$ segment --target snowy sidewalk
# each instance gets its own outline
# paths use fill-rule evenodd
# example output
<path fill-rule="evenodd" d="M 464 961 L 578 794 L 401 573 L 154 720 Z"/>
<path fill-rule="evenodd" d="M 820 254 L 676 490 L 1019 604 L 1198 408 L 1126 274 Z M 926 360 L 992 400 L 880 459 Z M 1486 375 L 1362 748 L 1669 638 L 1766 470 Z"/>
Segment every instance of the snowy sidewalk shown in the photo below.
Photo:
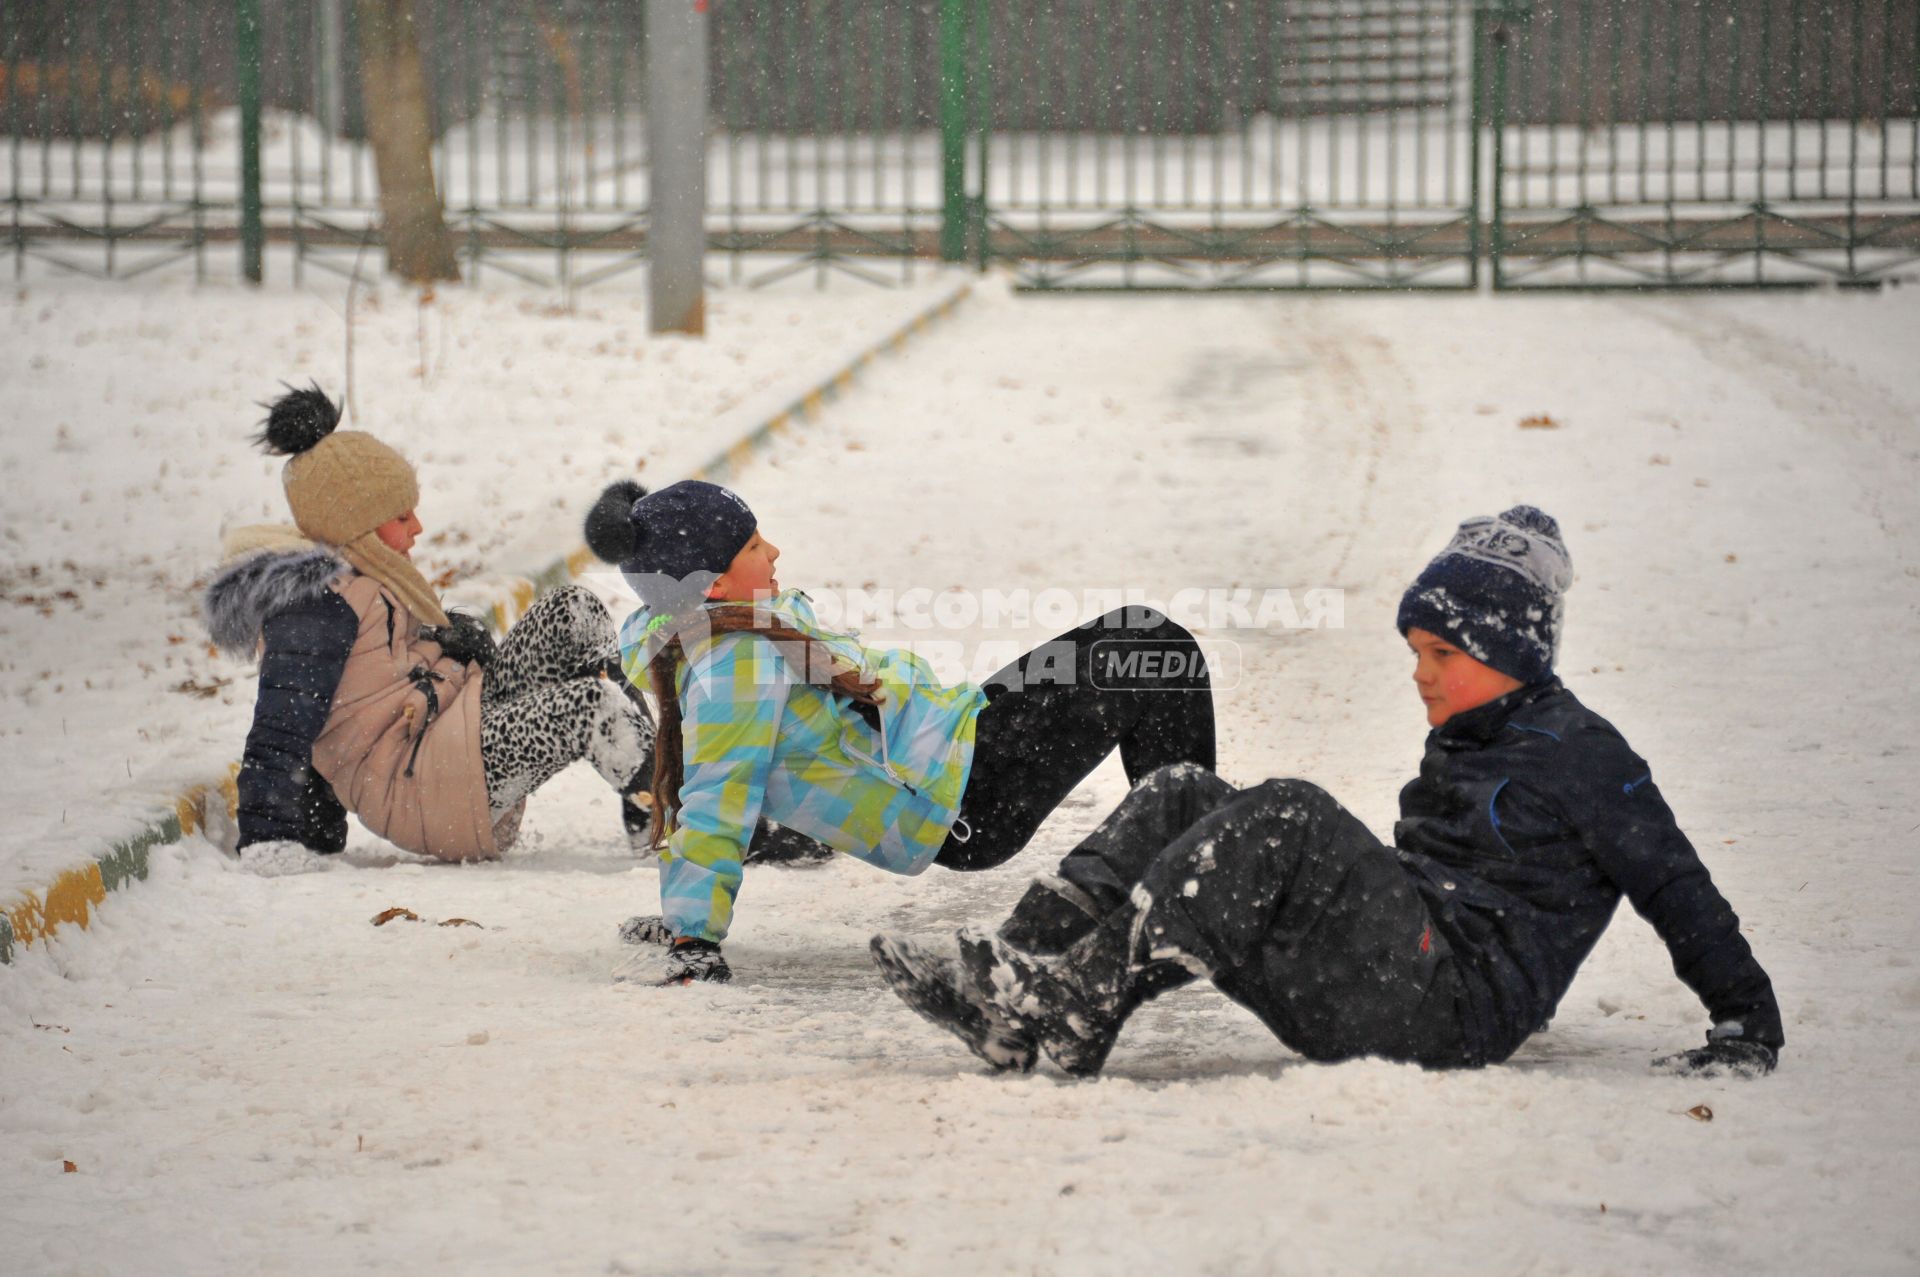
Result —
<path fill-rule="evenodd" d="M 152 881 L 0 975 L 0 1226 L 19 1271 L 904 1272 L 1907 1273 L 1920 1264 L 1911 1186 L 1920 1165 L 1916 869 L 1912 653 L 1920 647 L 1920 297 L 1021 299 L 983 295 L 911 357 L 882 366 L 822 424 L 772 449 L 737 481 L 783 554 L 782 579 L 812 589 L 1342 588 L 1345 628 L 1223 632 L 1243 655 L 1239 684 L 1220 698 L 1222 771 L 1236 782 L 1299 774 L 1325 785 L 1384 834 L 1425 732 L 1392 616 L 1399 590 L 1463 516 L 1531 499 L 1561 519 L 1576 566 L 1562 672 L 1646 756 L 1777 983 L 1790 1041 L 1777 1076 L 1750 1084 L 1654 1078 L 1649 1058 L 1697 1042 L 1706 1020 L 1646 925 L 1626 914 L 1603 941 L 1547 1031 L 1502 1068 L 1439 1075 L 1375 1062 L 1311 1067 L 1210 991 L 1171 994 L 1131 1025 L 1102 1081 L 993 1077 L 884 990 L 863 951 L 872 931 L 935 929 L 994 914 L 1123 792 L 1111 764 L 1004 870 L 897 880 L 854 864 L 750 874 L 732 942 L 733 986 L 662 990 L 610 986 L 616 922 L 653 906 L 655 876 L 626 857 L 613 800 L 590 774 L 568 774 L 531 804 L 526 844 L 497 866 L 388 866 L 365 834 L 324 874 L 262 881 L 194 842 L 157 852 Z M 483 447 L 438 443 L 426 467 L 460 465 L 467 513 L 573 495 L 614 470 L 607 449 L 519 450 L 505 427 Z M 77 480 L 40 459 L 18 525 L 55 561 Z M 154 496 L 137 531 L 143 554 L 204 544 L 210 512 Z M 589 343 L 530 356 L 553 381 L 612 410 Z M 168 480 L 90 437 L 97 503 Z M 449 421 L 537 411 L 500 402 L 533 390 L 496 372 Z M 179 742 L 232 732 L 185 699 L 154 694 Z M 211 429 L 194 454 L 233 456 L 249 493 L 271 485 L 224 430 Z M 45 694 L 8 725 L 47 740 L 60 702 Z M 117 374 L 118 391 L 164 374 L 158 362 Z M 392 904 L 428 920 L 368 925 Z M 869 627 L 870 641 L 919 639 L 906 627 Z"/>
<path fill-rule="evenodd" d="M 184 784 L 207 780 L 238 755 L 252 705 L 251 669 L 210 652 L 197 607 L 225 525 L 288 520 L 276 461 L 251 448 L 259 407 L 287 379 L 345 393 L 345 281 L 311 275 L 307 289 L 192 284 L 176 276 L 133 284 L 37 278 L 0 301 L 0 383 L 8 386 L 11 425 L 0 445 L 0 472 L 10 479 L 0 572 L 0 699 L 16 708 L 1 731 L 9 765 L 0 771 L 0 805 L 12 815 L 0 840 L 0 900 L 34 889 L 131 830 Z M 719 290 L 711 300 L 711 341 L 648 337 L 643 290 L 615 287 L 587 295 L 570 315 L 543 292 L 511 286 L 448 291 L 422 309 L 405 289 L 361 289 L 355 308 L 353 425 L 373 430 L 406 452 L 422 473 L 423 571 L 444 586 L 484 574 L 534 571 L 578 544 L 580 516 L 607 479 L 631 474 L 653 485 L 682 477 L 957 285 L 955 277 L 928 270 L 914 288 Z"/>

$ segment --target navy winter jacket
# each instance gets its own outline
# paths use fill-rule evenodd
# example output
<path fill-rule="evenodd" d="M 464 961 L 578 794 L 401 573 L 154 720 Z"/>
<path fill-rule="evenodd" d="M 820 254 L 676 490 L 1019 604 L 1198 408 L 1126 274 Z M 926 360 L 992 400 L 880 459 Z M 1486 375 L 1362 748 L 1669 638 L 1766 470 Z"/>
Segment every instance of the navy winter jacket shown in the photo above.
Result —
<path fill-rule="evenodd" d="M 264 552 L 243 557 L 224 568 L 209 588 L 203 609 L 216 644 L 239 655 L 260 651 L 260 674 L 255 710 L 237 779 L 239 847 L 270 840 L 292 840 L 320 852 L 340 852 L 347 837 L 346 812 L 325 779 L 311 767 L 312 747 L 327 722 L 337 688 L 360 625 L 352 606 L 330 586 L 349 566 L 330 550 L 314 548 L 290 553 Z"/>
<path fill-rule="evenodd" d="M 1404 787 L 1394 840 L 1431 907 L 1440 936 L 1452 948 L 1468 989 L 1468 1034 L 1485 1061 L 1502 1059 L 1548 1020 L 1624 895 L 1667 944 L 1678 976 L 1701 998 L 1717 1026 L 1738 1022 L 1745 1037 L 1778 1049 L 1784 1042 L 1781 1019 L 1769 979 L 1751 952 L 1734 913 L 1664 802 L 1646 764 L 1607 721 L 1587 709 L 1555 678 L 1460 714 L 1429 734 L 1419 777 Z"/>

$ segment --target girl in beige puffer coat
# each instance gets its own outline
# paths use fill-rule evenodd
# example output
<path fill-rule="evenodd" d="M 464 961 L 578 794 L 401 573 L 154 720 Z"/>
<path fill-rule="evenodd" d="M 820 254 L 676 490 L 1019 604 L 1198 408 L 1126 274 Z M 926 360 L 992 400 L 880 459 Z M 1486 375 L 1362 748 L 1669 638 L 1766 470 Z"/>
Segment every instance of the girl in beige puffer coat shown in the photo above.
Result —
<path fill-rule="evenodd" d="M 510 843 L 527 795 L 572 761 L 584 758 L 621 794 L 628 830 L 645 828 L 653 726 L 643 700 L 603 674 L 618 654 L 614 628 L 604 605 L 580 587 L 565 587 L 540 599 L 496 648 L 477 618 L 448 614 L 408 556 L 420 526 L 414 470 L 394 450 L 365 432 L 335 430 L 339 411 L 314 387 L 275 400 L 260 439 L 271 453 L 290 456 L 283 479 L 296 527 L 242 529 L 228 538 L 229 558 L 205 596 L 204 612 L 216 644 L 234 652 L 261 656 L 260 690 L 238 781 L 238 850 L 273 866 L 345 845 L 345 811 L 402 849 L 450 861 L 495 857 Z"/>

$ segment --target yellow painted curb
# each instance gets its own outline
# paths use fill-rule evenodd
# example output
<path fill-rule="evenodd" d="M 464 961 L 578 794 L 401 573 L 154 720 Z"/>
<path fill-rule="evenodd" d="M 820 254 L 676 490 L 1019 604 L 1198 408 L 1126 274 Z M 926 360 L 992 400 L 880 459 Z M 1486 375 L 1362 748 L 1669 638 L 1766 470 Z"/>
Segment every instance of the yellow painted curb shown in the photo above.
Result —
<path fill-rule="evenodd" d="M 90 864 L 60 874 L 44 894 L 28 892 L 7 912 L 13 938 L 25 946 L 50 934 L 63 924 L 72 923 L 86 928 L 90 918 L 90 908 L 104 900 L 106 891 L 98 864 Z"/>

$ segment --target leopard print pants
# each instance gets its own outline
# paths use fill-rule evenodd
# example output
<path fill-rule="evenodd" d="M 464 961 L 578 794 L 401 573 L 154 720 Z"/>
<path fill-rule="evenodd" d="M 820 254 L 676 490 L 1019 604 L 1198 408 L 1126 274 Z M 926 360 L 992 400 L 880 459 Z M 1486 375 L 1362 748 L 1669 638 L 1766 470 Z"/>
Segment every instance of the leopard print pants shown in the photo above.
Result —
<path fill-rule="evenodd" d="M 569 585 L 542 596 L 508 632 L 485 672 L 481 708 L 481 750 L 491 814 L 496 821 L 572 762 L 584 758 L 619 793 L 651 777 L 654 724 L 645 703 L 619 673 L 617 635 L 605 605 L 584 588 Z"/>

